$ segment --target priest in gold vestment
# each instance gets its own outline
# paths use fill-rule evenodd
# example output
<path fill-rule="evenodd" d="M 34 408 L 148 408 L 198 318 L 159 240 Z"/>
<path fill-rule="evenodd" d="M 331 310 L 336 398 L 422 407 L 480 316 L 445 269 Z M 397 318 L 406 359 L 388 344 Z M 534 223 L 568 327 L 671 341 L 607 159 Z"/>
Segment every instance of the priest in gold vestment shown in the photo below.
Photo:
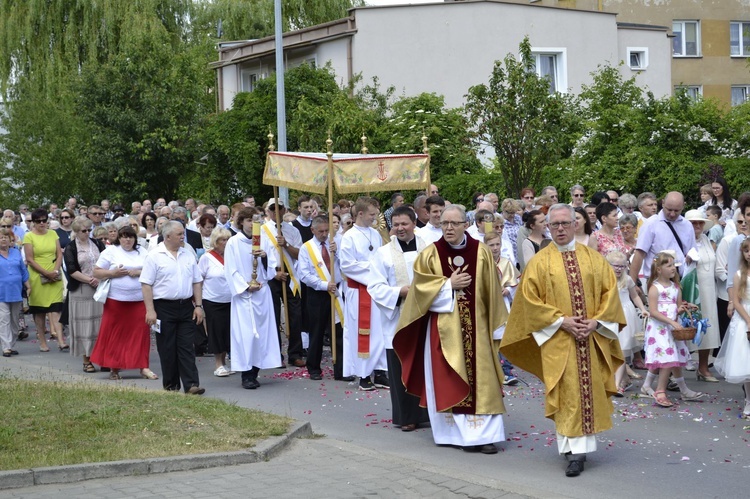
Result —
<path fill-rule="evenodd" d="M 624 361 L 617 337 L 619 330 L 625 323 L 614 273 L 606 260 L 597 252 L 575 242 L 576 219 L 573 209 L 569 205 L 559 204 L 551 207 L 548 213 L 549 228 L 555 242 L 536 254 L 527 264 L 516 293 L 500 351 L 517 366 L 539 377 L 546 386 L 545 416 L 555 421 L 559 453 L 566 455 L 569 462 L 566 476 L 578 476 L 583 470 L 586 454 L 596 450 L 595 434 L 611 428 L 613 407 L 610 397 L 617 392 L 613 373 Z"/>
<path fill-rule="evenodd" d="M 489 454 L 498 452 L 494 443 L 505 440 L 502 416 L 505 410 L 502 398 L 503 374 L 497 353 L 499 344 L 496 335 L 507 318 L 507 311 L 500 297 L 502 292 L 491 252 L 487 246 L 466 235 L 465 211 L 460 207 L 452 205 L 446 208 L 441 216 L 442 237 L 420 253 L 414 264 L 414 278 L 406 298 L 393 342 L 393 347 L 402 364 L 402 381 L 408 392 L 420 397 L 420 406 L 427 407 L 435 443 L 460 446 L 467 451 Z"/>

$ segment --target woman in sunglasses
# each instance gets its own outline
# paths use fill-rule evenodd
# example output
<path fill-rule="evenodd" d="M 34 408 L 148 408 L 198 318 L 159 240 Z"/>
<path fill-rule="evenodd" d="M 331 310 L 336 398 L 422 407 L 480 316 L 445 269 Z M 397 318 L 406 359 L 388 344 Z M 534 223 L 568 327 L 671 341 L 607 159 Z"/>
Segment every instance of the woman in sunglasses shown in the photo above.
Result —
<path fill-rule="evenodd" d="M 72 231 L 72 224 L 76 214 L 71 210 L 65 207 L 60 213 L 58 219 L 61 227 L 54 229 L 58 235 L 61 247 L 64 250 L 71 240 L 73 236 Z"/>
<path fill-rule="evenodd" d="M 46 209 L 41 208 L 32 211 L 32 229 L 24 235 L 23 245 L 27 264 L 29 269 L 31 286 L 31 292 L 28 298 L 29 304 L 29 313 L 33 314 L 36 327 L 40 351 L 49 352 L 45 334 L 45 317 L 48 313 L 51 334 L 57 336 L 59 350 L 67 349 L 63 335 L 62 326 L 59 321 L 63 305 L 63 290 L 62 273 L 60 269 L 63 262 L 62 251 L 57 233 L 48 229 L 48 214 Z"/>
<path fill-rule="evenodd" d="M 94 266 L 105 247 L 101 242 L 91 237 L 93 222 L 85 217 L 77 217 L 72 224 L 72 229 L 75 237 L 66 248 L 64 252 L 64 260 L 69 277 L 67 285 L 68 293 L 66 300 L 67 308 L 67 322 L 69 326 L 71 347 L 71 354 L 77 357 L 83 356 L 83 371 L 88 373 L 97 372 L 89 360 L 98 336 L 103 308 L 102 304 L 95 301 L 93 296 L 99 282 L 94 276 Z"/>

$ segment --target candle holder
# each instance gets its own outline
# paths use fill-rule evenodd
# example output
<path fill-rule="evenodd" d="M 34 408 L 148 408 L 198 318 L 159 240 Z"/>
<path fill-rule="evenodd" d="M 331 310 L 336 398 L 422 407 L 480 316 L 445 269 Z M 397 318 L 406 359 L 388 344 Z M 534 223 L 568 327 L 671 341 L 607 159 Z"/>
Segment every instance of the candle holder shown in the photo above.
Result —
<path fill-rule="evenodd" d="M 261 284 L 257 280 L 257 273 L 258 261 L 255 252 L 261 250 L 260 241 L 261 237 L 260 230 L 262 217 L 259 213 L 253 216 L 252 243 L 252 259 L 253 265 L 252 278 L 250 282 L 250 288 L 261 288 Z"/>

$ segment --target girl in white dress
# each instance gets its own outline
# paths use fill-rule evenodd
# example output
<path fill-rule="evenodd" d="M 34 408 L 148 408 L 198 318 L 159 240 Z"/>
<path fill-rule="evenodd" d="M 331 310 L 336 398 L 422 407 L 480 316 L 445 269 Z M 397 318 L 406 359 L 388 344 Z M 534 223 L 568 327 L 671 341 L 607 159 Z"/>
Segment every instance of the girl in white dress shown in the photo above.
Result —
<path fill-rule="evenodd" d="M 645 394 L 653 396 L 658 406 L 671 407 L 673 404 L 665 394 L 671 372 L 674 376 L 674 381 L 679 387 L 682 400 L 698 400 L 705 394 L 689 390 L 682 375 L 682 369 L 686 364 L 689 357 L 688 349 L 684 341 L 675 341 L 672 335 L 672 329 L 682 327 L 677 321 L 678 315 L 685 310 L 698 308 L 691 304 L 683 302 L 679 285 L 679 275 L 675 266 L 674 256 L 668 250 L 657 254 L 652 263 L 650 276 L 647 284 L 650 314 L 645 333 L 646 362 L 649 372 L 641 390 Z M 651 383 L 658 375 L 657 390 L 652 392 Z"/>
<path fill-rule="evenodd" d="M 745 405 L 742 416 L 746 419 L 750 419 L 750 239 L 745 239 L 740 246 L 741 252 L 740 269 L 734 279 L 736 285 L 729 289 L 730 295 L 730 303 L 734 304 L 735 313 L 732 318 L 719 353 L 713 364 L 716 369 L 728 382 L 738 384 L 743 382 L 745 391 Z"/>
<path fill-rule="evenodd" d="M 627 357 L 633 355 L 635 351 L 640 351 L 642 345 L 636 339 L 635 335 L 641 327 L 641 321 L 636 310 L 636 305 L 644 317 L 649 315 L 636 289 L 636 285 L 628 273 L 628 260 L 626 255 L 619 251 L 612 251 L 605 257 L 612 267 L 617 278 L 620 299 L 626 319 L 626 327 L 620 331 L 618 337 L 623 354 Z M 618 390 L 617 396 L 622 397 L 630 382 L 629 377 L 640 378 L 640 376 L 630 372 L 626 374 L 627 363 L 623 363 L 615 373 L 615 379 Z"/>

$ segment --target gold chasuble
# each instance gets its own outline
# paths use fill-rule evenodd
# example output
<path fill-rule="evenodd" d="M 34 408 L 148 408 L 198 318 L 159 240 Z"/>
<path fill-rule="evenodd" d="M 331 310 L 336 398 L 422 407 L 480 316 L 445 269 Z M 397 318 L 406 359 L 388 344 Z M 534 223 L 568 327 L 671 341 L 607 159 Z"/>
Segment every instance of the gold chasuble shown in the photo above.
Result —
<path fill-rule="evenodd" d="M 414 263 L 414 278 L 404 304 L 392 345 L 402 364 L 402 380 L 408 392 L 420 397 L 420 406 L 427 407 L 425 384 L 425 340 L 429 330 L 431 349 L 430 353 L 437 411 L 459 414 L 503 414 L 505 410 L 502 398 L 503 374 L 498 358 L 498 342 L 493 339 L 493 332 L 505 323 L 508 314 L 501 297 L 502 292 L 491 252 L 488 247 L 467 236 L 465 248 L 454 249 L 442 238 L 422 251 Z M 452 313 L 432 313 L 429 309 L 439 292 L 456 268 L 460 268 L 473 277 L 471 285 L 464 290 L 454 292 L 454 305 Z"/>
<path fill-rule="evenodd" d="M 543 381 L 546 387 L 545 416 L 555 421 L 557 432 L 570 438 L 591 435 L 611 428 L 613 407 L 609 397 L 617 392 L 613 373 L 624 361 L 618 340 L 607 337 L 594 330 L 586 340 L 578 341 L 570 334 L 559 328 L 546 342 L 539 346 L 532 333 L 544 330 L 563 317 L 576 316 L 625 325 L 625 319 L 620 301 L 615 275 L 607 261 L 597 252 L 581 244 L 575 244 L 575 251 L 561 252 L 555 244 L 551 244 L 534 256 L 525 269 L 518 287 L 502 343 L 501 352 L 515 365 L 535 375 Z"/>

